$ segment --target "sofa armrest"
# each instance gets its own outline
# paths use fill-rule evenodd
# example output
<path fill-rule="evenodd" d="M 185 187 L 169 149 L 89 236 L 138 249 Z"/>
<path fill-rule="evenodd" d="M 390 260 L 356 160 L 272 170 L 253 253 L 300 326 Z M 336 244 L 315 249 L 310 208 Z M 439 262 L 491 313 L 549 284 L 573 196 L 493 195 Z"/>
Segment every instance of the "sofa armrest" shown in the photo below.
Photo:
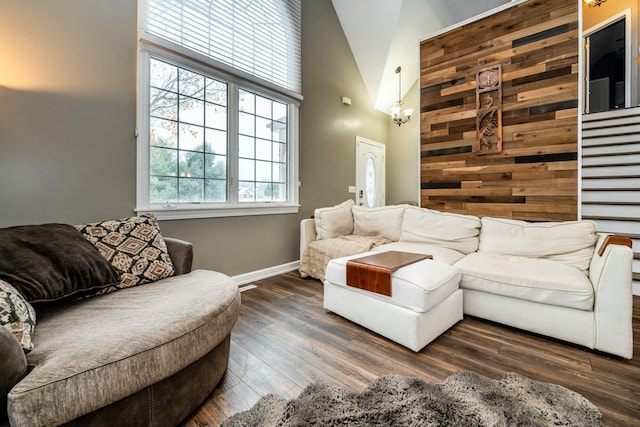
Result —
<path fill-rule="evenodd" d="M 7 419 L 7 395 L 12 388 L 24 377 L 27 372 L 27 361 L 23 350 L 15 336 L 8 330 L 0 325 L 0 420 L 0 424 Z"/>
<path fill-rule="evenodd" d="M 633 341 L 632 318 L 633 303 L 632 286 L 632 269 L 633 253 L 631 248 L 625 245 L 612 243 L 606 234 L 598 233 L 599 236 L 589 270 L 589 277 L 594 287 L 595 299 L 594 303 L 596 335 L 595 348 L 630 359 L 633 354 Z M 610 244 L 604 247 L 608 240 Z"/>
<path fill-rule="evenodd" d="M 302 259 L 304 251 L 307 245 L 313 241 L 315 241 L 317 236 L 315 226 L 315 219 L 303 219 L 300 224 L 300 259 Z"/>
<path fill-rule="evenodd" d="M 614 244 L 626 246 L 632 249 L 632 241 L 628 238 L 623 236 L 613 235 L 611 234 L 606 236 L 604 240 L 600 246 L 598 251 L 598 255 L 602 256 L 609 244 Z"/>
<path fill-rule="evenodd" d="M 193 247 L 190 242 L 168 237 L 163 237 L 170 257 L 174 266 L 176 275 L 185 274 L 190 272 L 192 268 L 193 254 Z"/>

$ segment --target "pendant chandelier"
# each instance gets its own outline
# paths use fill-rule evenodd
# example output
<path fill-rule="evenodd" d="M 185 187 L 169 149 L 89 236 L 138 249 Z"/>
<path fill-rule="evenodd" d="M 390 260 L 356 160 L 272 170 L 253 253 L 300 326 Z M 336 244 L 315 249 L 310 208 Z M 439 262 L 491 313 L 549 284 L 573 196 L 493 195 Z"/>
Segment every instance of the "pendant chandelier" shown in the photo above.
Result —
<path fill-rule="evenodd" d="M 410 121 L 411 117 L 413 113 L 413 109 L 407 108 L 403 110 L 403 102 L 401 98 L 401 68 L 399 65 L 394 72 L 399 75 L 398 76 L 399 85 L 397 105 L 391 109 L 391 115 L 393 122 L 399 126 L 406 122 Z"/>

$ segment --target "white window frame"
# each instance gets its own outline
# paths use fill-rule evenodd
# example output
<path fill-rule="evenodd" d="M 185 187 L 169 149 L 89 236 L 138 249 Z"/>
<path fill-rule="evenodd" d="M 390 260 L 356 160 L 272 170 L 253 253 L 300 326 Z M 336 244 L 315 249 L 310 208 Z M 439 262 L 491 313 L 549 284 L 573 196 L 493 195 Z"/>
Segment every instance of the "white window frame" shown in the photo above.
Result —
<path fill-rule="evenodd" d="M 154 213 L 160 220 L 259 215 L 299 213 L 299 107 L 300 95 L 274 85 L 211 59 L 149 34 L 139 36 L 138 61 L 137 116 L 137 190 L 136 213 Z M 228 118 L 228 146 L 227 177 L 228 201 L 221 203 L 191 203 L 157 204 L 150 203 L 149 195 L 150 177 L 150 160 L 149 127 L 150 122 L 149 101 L 150 91 L 149 64 L 151 56 L 229 82 Z M 288 104 L 288 115 L 287 172 L 288 202 L 238 202 L 238 125 L 237 120 L 230 119 L 239 112 L 235 97 L 240 87 L 250 90 Z"/>

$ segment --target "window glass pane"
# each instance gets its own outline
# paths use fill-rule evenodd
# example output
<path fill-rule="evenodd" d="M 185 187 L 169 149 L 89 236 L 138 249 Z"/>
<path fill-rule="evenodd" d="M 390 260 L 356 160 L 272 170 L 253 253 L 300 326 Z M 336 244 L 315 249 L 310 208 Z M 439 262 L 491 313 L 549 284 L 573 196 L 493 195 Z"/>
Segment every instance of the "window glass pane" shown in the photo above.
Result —
<path fill-rule="evenodd" d="M 244 135 L 251 136 L 255 136 L 255 116 L 245 113 L 239 113 L 239 132 Z"/>
<path fill-rule="evenodd" d="M 285 144 L 277 143 L 273 143 L 273 158 L 272 156 L 273 161 L 284 162 L 286 161 L 286 146 Z"/>
<path fill-rule="evenodd" d="M 255 95 L 249 92 L 241 90 L 239 92 L 239 106 L 240 106 L 239 110 L 243 112 L 251 113 L 251 114 L 255 113 Z"/>
<path fill-rule="evenodd" d="M 277 102 L 273 102 L 273 119 L 278 121 L 280 122 L 287 123 L 287 105 L 282 103 Z"/>
<path fill-rule="evenodd" d="M 245 136 L 240 135 L 239 140 L 239 156 L 247 158 L 254 158 L 255 155 L 254 144 L 255 139 L 251 137 Z"/>
<path fill-rule="evenodd" d="M 280 184 L 268 183 L 256 183 L 256 201 L 261 201 L 265 202 L 272 201 L 280 201 L 287 200 L 281 195 L 285 194 L 286 187 Z"/>
<path fill-rule="evenodd" d="M 150 151 L 150 174 L 153 176 L 177 176 L 178 172 L 177 151 L 172 149 L 158 148 L 152 147 Z"/>
<path fill-rule="evenodd" d="M 286 201 L 287 197 L 286 196 L 286 185 L 284 184 L 271 184 L 271 196 L 273 201 Z"/>
<path fill-rule="evenodd" d="M 168 91 L 177 92 L 177 67 L 155 59 L 150 59 L 150 83 L 151 87 L 164 89 Z"/>
<path fill-rule="evenodd" d="M 255 176 L 255 161 L 251 160 L 243 159 L 239 159 L 238 166 L 239 164 L 239 179 L 247 181 L 253 181 Z"/>
<path fill-rule="evenodd" d="M 271 171 L 272 173 L 271 162 L 257 161 L 255 162 L 256 172 L 256 181 L 260 181 L 265 182 L 272 180 Z"/>
<path fill-rule="evenodd" d="M 256 136 L 260 138 L 268 139 L 272 139 L 271 124 L 271 120 L 262 118 L 260 117 L 256 117 Z"/>
<path fill-rule="evenodd" d="M 181 202 L 193 203 L 194 202 L 200 202 L 203 200 L 204 188 L 204 180 L 200 179 L 180 178 L 179 182 L 178 201 Z"/>
<path fill-rule="evenodd" d="M 205 129 L 205 150 L 206 152 L 224 155 L 227 153 L 227 147 L 226 132 L 222 131 L 215 130 L 209 129 Z"/>
<path fill-rule="evenodd" d="M 271 119 L 272 117 L 272 101 L 269 99 L 260 96 L 256 96 L 256 115 L 266 118 Z"/>
<path fill-rule="evenodd" d="M 228 105 L 227 104 L 227 84 L 218 80 L 210 79 L 208 76 L 206 80 L 205 101 L 224 106 Z"/>
<path fill-rule="evenodd" d="M 205 176 L 208 178 L 222 179 L 226 179 L 227 173 L 226 161 L 226 157 L 217 155 L 206 154 L 205 161 Z"/>
<path fill-rule="evenodd" d="M 239 181 L 239 200 L 242 202 L 255 201 L 255 183 L 251 181 L 247 182 L 243 181 Z"/>
<path fill-rule="evenodd" d="M 203 75 L 184 69 L 180 69 L 179 76 L 179 93 L 203 100 L 204 98 L 205 80 Z"/>
<path fill-rule="evenodd" d="M 281 163 L 273 163 L 273 182 L 277 182 L 284 183 L 286 182 L 286 178 L 287 170 L 286 165 Z"/>
<path fill-rule="evenodd" d="M 210 103 L 212 103 L 223 106 L 227 106 L 227 84 L 223 82 L 209 78 L 206 78 L 206 83 L 205 100 Z"/>
<path fill-rule="evenodd" d="M 180 96 L 180 103 L 179 118 L 180 122 L 184 122 L 202 126 L 204 123 L 204 102 L 196 99 L 183 96 Z"/>
<path fill-rule="evenodd" d="M 284 143 L 288 142 L 287 141 L 287 125 L 283 123 L 279 122 L 273 122 L 273 133 L 272 131 L 273 140 L 276 141 Z"/>
<path fill-rule="evenodd" d="M 263 202 L 271 201 L 271 196 L 272 192 L 271 185 L 270 183 L 256 183 L 256 201 Z"/>
<path fill-rule="evenodd" d="M 177 120 L 177 95 L 174 93 L 158 89 L 152 88 L 150 90 L 150 102 L 149 107 L 151 116 L 170 119 Z"/>
<path fill-rule="evenodd" d="M 256 154 L 254 158 L 262 160 L 271 160 L 272 152 L 272 145 L 271 141 L 260 139 L 256 139 Z"/>
<path fill-rule="evenodd" d="M 161 119 L 151 118 L 150 121 L 150 144 L 153 146 L 160 146 L 177 148 L 177 123 L 175 122 Z"/>
<path fill-rule="evenodd" d="M 207 179 L 205 182 L 205 202 L 225 202 L 227 199 L 227 192 L 226 181 L 220 180 Z"/>
<path fill-rule="evenodd" d="M 204 128 L 185 124 L 179 124 L 179 148 L 188 150 L 201 151 L 203 150 L 204 140 Z"/>
<path fill-rule="evenodd" d="M 204 178 L 204 153 L 195 152 L 189 151 L 180 151 L 179 154 L 180 159 L 179 166 L 179 177 L 200 178 Z"/>
<path fill-rule="evenodd" d="M 212 128 L 223 130 L 227 130 L 227 108 L 219 105 L 207 103 L 206 106 L 206 126 Z"/>
<path fill-rule="evenodd" d="M 176 178 L 151 176 L 150 181 L 150 203 L 173 203 L 177 202 L 177 185 L 178 179 Z"/>
<path fill-rule="evenodd" d="M 376 183 L 377 185 L 376 168 L 373 159 L 370 157 L 367 162 L 365 174 L 365 183 L 366 197 L 367 203 L 370 208 L 375 206 L 377 192 Z"/>

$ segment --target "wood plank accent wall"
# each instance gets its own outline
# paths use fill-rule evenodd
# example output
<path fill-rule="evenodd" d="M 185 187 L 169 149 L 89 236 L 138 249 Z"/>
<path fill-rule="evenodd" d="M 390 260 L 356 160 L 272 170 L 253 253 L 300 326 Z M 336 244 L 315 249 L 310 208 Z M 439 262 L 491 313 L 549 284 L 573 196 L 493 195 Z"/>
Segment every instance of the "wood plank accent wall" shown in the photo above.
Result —
<path fill-rule="evenodd" d="M 421 66 L 420 82 L 421 156 L 421 206 L 445 211 L 529 220 L 576 220 L 578 208 L 578 173 L 577 146 L 578 124 L 578 0 L 531 0 L 501 12 L 424 41 L 420 44 Z M 476 70 L 498 64 L 502 67 L 503 150 L 500 154 L 477 155 L 472 152 L 476 138 Z"/>

